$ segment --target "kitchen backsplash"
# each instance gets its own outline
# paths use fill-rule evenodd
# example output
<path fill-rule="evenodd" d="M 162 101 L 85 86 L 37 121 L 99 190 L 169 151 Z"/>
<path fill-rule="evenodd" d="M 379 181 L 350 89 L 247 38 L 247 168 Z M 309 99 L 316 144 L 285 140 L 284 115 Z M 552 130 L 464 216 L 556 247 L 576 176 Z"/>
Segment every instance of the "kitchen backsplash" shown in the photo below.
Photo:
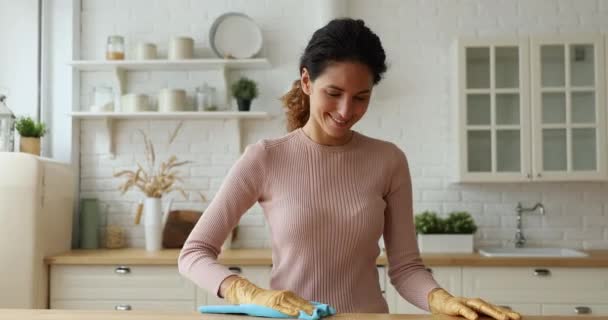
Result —
<path fill-rule="evenodd" d="M 515 233 L 515 207 L 518 201 L 528 206 L 540 201 L 546 206 L 546 217 L 530 216 L 524 218 L 524 228 L 530 244 L 591 249 L 598 248 L 608 249 L 608 183 L 454 184 L 457 160 L 453 118 L 454 100 L 450 90 L 454 76 L 452 41 L 459 35 L 482 37 L 591 32 L 608 32 L 608 1 L 584 0 L 491 1 L 427 0 L 401 0 L 387 1 L 349 0 L 349 16 L 363 18 L 382 38 L 389 60 L 389 70 L 384 81 L 376 89 L 368 113 L 356 128 L 364 134 L 396 142 L 408 155 L 413 179 L 415 212 L 433 210 L 444 214 L 456 210 L 466 210 L 472 213 L 480 227 L 476 235 L 476 246 L 508 245 Z M 230 79 L 245 75 L 259 82 L 262 96 L 253 103 L 252 110 L 267 111 L 273 116 L 271 120 L 243 120 L 242 128 L 243 145 L 265 138 L 285 134 L 285 122 L 278 99 L 296 77 L 298 58 L 311 34 L 318 26 L 314 6 L 309 7 L 296 0 L 121 1 L 83 0 L 81 19 L 81 51 L 83 59 L 103 59 L 107 34 L 122 34 L 127 40 L 127 47 L 140 41 L 157 42 L 161 55 L 172 35 L 193 36 L 197 48 L 208 48 L 207 34 L 212 21 L 223 12 L 241 11 L 255 19 L 263 30 L 264 38 L 263 56 L 269 58 L 272 69 L 230 73 Z M 160 160 L 172 154 L 195 163 L 183 169 L 189 200 L 175 194 L 175 207 L 204 209 L 196 194 L 200 190 L 211 199 L 230 167 L 239 156 L 239 132 L 235 120 L 186 120 L 177 139 L 167 148 L 169 132 L 177 125 L 178 121 L 117 121 L 115 131 L 117 156 L 108 156 L 104 122 L 84 119 L 81 125 L 81 197 L 99 197 L 106 223 L 119 224 L 126 229 L 128 246 L 143 247 L 143 227 L 134 225 L 135 206 L 140 197 L 135 191 L 122 195 L 117 189 L 120 181 L 112 176 L 117 170 L 132 169 L 136 159 L 141 161 L 144 147 L 138 129 L 147 130 L 156 146 Z M 130 72 L 127 91 L 153 95 L 164 86 L 186 89 L 190 95 L 204 82 L 220 81 L 213 72 Z M 255 205 L 242 219 L 235 247 L 269 247 L 268 233 L 261 209 Z M 112 83 L 108 73 L 83 73 L 81 80 L 81 104 L 85 109 L 89 103 L 93 86 Z"/>

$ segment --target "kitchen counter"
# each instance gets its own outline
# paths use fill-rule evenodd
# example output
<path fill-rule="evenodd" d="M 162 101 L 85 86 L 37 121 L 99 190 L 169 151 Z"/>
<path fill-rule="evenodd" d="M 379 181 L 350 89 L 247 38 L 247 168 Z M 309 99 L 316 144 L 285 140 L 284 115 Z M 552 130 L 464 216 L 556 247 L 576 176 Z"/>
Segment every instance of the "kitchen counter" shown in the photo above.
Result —
<path fill-rule="evenodd" d="M 608 267 L 608 250 L 598 250 L 596 251 L 587 251 L 589 257 L 571 258 L 551 258 L 543 257 L 529 258 L 483 257 L 476 253 L 468 254 L 422 254 L 423 263 L 428 266 L 458 266 L 495 267 L 499 266 L 524 267 Z M 167 249 L 157 252 L 147 252 L 143 249 L 137 248 L 122 249 L 73 250 L 62 254 L 51 256 L 45 258 L 46 264 L 103 265 L 127 264 L 134 265 L 176 265 L 179 249 Z M 218 259 L 220 263 L 226 265 L 272 265 L 271 249 L 232 249 L 222 252 Z M 377 260 L 377 265 L 387 265 L 387 259 L 383 252 Z"/>
<path fill-rule="evenodd" d="M 136 311 L 99 311 L 65 310 L 21 309 L 0 309 L 0 319 L 41 320 L 64 320 L 68 319 L 81 320 L 244 320 L 249 319 L 254 320 L 258 320 L 261 318 L 233 315 L 214 315 L 200 314 L 195 312 L 187 313 L 152 312 Z M 324 319 L 349 320 L 422 320 L 428 319 L 439 320 L 450 320 L 465 319 L 459 317 L 420 315 L 373 314 L 341 314 Z M 547 320 L 551 319 L 568 320 L 573 320 L 580 319 L 580 317 L 572 316 L 559 317 L 553 316 L 525 316 L 524 320 Z M 585 316 L 585 319 L 606 319 L 606 317 L 589 317 Z M 484 317 L 480 319 L 491 319 Z"/>

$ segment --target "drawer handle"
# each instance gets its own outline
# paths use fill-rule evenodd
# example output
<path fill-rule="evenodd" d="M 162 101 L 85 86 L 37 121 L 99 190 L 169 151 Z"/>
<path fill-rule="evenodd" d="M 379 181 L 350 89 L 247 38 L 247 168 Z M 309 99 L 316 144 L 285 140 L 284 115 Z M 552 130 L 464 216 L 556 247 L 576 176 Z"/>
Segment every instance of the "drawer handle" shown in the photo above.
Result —
<path fill-rule="evenodd" d="M 231 272 L 235 273 L 240 274 L 242 273 L 242 269 L 239 267 L 230 267 L 228 268 Z"/>
<path fill-rule="evenodd" d="M 546 277 L 551 275 L 551 274 L 550 270 L 546 269 L 535 269 L 533 275 L 539 277 Z"/>
<path fill-rule="evenodd" d="M 512 308 L 510 306 L 506 305 L 499 305 L 499 307 L 500 307 L 507 310 L 512 310 Z"/>
<path fill-rule="evenodd" d="M 426 268 L 426 269 L 429 273 L 433 274 L 433 270 L 430 268 Z"/>
<path fill-rule="evenodd" d="M 120 305 L 116 305 L 114 309 L 118 311 L 128 311 L 132 310 L 132 307 L 130 305 L 126 304 L 118 304 Z"/>
<path fill-rule="evenodd" d="M 115 273 L 120 274 L 129 274 L 131 271 L 129 267 L 124 266 L 123 266 L 116 267 L 115 272 Z"/>
<path fill-rule="evenodd" d="M 584 306 L 576 306 L 574 309 L 576 314 L 590 314 L 592 313 L 592 309 L 590 307 Z"/>

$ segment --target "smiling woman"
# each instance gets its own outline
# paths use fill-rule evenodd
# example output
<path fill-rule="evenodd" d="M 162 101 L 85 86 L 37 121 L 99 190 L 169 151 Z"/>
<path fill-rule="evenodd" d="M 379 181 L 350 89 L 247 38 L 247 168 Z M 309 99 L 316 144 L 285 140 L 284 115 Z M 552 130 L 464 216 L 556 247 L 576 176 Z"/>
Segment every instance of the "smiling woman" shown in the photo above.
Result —
<path fill-rule="evenodd" d="M 411 177 L 406 156 L 395 144 L 365 136 L 351 129 L 366 113 L 374 85 L 378 83 L 386 70 L 384 50 L 378 37 L 361 20 L 336 19 L 314 33 L 300 60 L 300 77 L 283 99 L 287 114 L 289 133 L 283 137 L 263 140 L 249 147 L 228 174 L 219 191 L 190 235 L 180 255 L 179 270 L 202 287 L 234 304 L 251 304 L 265 306 L 295 317 L 300 312 L 312 314 L 318 310 L 313 301 L 331 305 L 339 312 L 374 313 L 388 313 L 388 307 L 378 282 L 376 260 L 380 252 L 378 241 L 383 235 L 389 264 L 389 275 L 392 284 L 403 298 L 422 309 L 438 314 L 461 315 L 471 319 L 477 319 L 477 312 L 487 314 L 499 319 L 519 319 L 519 314 L 498 308 L 481 300 L 454 297 L 439 286 L 422 262 L 418 251 L 413 222 Z M 271 231 L 273 258 L 271 290 L 264 289 L 218 265 L 217 258 L 221 246 L 229 231 L 238 224 L 240 217 L 256 202 L 260 202 Z"/>

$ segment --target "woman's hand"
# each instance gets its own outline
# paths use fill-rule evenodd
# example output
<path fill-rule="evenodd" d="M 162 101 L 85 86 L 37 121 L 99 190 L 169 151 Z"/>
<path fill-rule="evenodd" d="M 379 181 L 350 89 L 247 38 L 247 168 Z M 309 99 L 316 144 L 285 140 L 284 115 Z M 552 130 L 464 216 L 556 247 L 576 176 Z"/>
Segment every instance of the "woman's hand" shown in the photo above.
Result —
<path fill-rule="evenodd" d="M 480 299 L 473 299 L 462 297 L 455 297 L 453 296 L 443 289 L 439 288 L 431 291 L 428 298 L 430 310 L 432 314 L 443 314 L 453 316 L 462 316 L 470 320 L 477 320 L 479 316 L 478 313 L 484 314 L 498 320 L 517 320 L 521 319 L 521 315 L 519 313 L 497 306 L 491 304 Z"/>
<path fill-rule="evenodd" d="M 233 304 L 254 304 L 269 307 L 291 316 L 298 316 L 300 311 L 303 311 L 310 315 L 314 312 L 314 308 L 312 304 L 306 300 L 298 296 L 294 292 L 283 290 L 266 290 L 258 287 L 243 277 L 237 277 L 231 281 L 224 292 L 224 296 L 226 300 Z"/>

